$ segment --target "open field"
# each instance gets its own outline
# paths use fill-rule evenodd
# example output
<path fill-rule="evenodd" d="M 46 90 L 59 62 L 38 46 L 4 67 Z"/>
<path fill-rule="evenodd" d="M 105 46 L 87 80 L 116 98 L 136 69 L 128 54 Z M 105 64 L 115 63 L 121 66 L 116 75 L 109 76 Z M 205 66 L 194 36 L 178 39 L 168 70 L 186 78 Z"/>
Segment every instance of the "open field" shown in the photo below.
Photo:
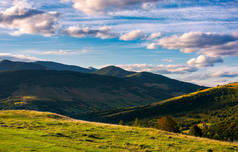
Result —
<path fill-rule="evenodd" d="M 51 113 L 45 113 L 34 111 L 0 111 L 0 152 L 17 152 L 22 151 L 26 152 L 31 151 L 54 152 L 74 152 L 78 151 L 99 152 L 113 151 L 120 152 L 120 151 L 125 152 L 129 151 L 134 152 L 148 152 L 152 151 L 171 152 L 183 151 L 188 152 L 196 151 L 205 152 L 211 150 L 215 152 L 229 152 L 238 151 L 238 145 L 233 143 L 223 142 L 201 138 L 194 137 L 160 131 L 155 129 L 151 129 L 132 127 L 112 125 L 88 122 L 77 120 Z"/>

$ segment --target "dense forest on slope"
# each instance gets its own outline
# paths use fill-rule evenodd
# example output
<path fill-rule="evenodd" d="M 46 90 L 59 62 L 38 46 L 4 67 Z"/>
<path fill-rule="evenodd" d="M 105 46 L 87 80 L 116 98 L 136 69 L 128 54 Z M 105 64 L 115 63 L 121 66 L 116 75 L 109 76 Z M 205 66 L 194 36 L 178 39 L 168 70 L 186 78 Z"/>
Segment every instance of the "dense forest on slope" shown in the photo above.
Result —
<path fill-rule="evenodd" d="M 201 128 L 203 132 L 202 136 L 216 139 L 233 141 L 234 140 L 238 140 L 238 134 L 237 136 L 238 128 L 238 90 L 238 83 L 231 84 L 225 85 L 199 91 L 189 94 L 173 98 L 155 103 L 145 106 L 123 109 L 116 111 L 107 112 L 98 114 L 98 118 L 101 118 L 102 121 L 109 122 L 119 122 L 119 119 L 129 123 L 133 121 L 137 118 L 140 120 L 140 125 L 148 127 L 157 127 L 157 121 L 160 117 L 165 116 L 172 116 L 176 118 L 180 132 L 189 133 L 187 132 L 192 126 L 197 125 Z"/>
<path fill-rule="evenodd" d="M 77 118 L 88 119 L 89 115 L 86 114 L 95 112 L 142 105 L 148 104 L 156 101 L 174 97 L 173 94 L 191 92 L 200 88 L 200 86 L 191 84 L 191 88 L 183 90 L 179 89 L 169 93 L 166 89 L 159 87 L 147 86 L 142 83 L 122 78 L 92 74 L 69 71 L 36 70 L 26 70 L 24 71 L 8 71 L 0 73 L 0 109 L 6 110 L 7 109 L 27 109 L 53 112 Z"/>

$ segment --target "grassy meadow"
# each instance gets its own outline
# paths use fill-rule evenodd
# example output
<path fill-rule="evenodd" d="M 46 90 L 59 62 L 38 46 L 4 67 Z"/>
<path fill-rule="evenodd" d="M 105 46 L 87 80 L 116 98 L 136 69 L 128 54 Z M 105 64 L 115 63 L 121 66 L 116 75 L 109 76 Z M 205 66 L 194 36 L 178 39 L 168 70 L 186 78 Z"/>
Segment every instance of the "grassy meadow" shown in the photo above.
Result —
<path fill-rule="evenodd" d="M 32 151 L 49 152 L 74 152 L 78 151 L 97 152 L 150 152 L 154 151 L 161 152 L 176 152 L 180 151 L 185 152 L 205 152 L 209 151 L 220 152 L 231 152 L 238 151 L 238 144 L 207 139 L 188 136 L 147 128 L 142 128 L 105 124 L 89 122 L 77 120 L 51 113 L 32 111 L 0 111 L 0 152 L 28 152 Z"/>

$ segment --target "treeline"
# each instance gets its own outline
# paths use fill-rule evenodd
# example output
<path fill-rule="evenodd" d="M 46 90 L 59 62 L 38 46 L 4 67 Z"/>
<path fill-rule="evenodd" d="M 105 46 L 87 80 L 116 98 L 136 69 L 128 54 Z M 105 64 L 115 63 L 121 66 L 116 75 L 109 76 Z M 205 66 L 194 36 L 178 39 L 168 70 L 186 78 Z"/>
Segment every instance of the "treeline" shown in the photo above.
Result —
<path fill-rule="evenodd" d="M 132 109 L 123 111 L 123 112 L 120 111 L 117 113 L 106 115 L 101 115 L 98 117 L 103 118 L 102 121 L 113 123 L 117 123 L 121 120 L 128 122 L 134 121 L 135 118 L 139 118 L 140 120 L 144 119 L 148 121 L 153 119 L 157 119 L 162 116 L 166 116 L 171 115 L 175 117 L 185 117 L 189 115 L 204 113 L 207 114 L 213 110 L 221 109 L 225 107 L 234 106 L 238 104 L 238 93 L 232 87 L 226 86 L 218 86 L 220 87 L 213 88 L 206 91 L 202 91 L 191 94 L 185 95 L 175 98 L 173 98 L 162 104 L 153 104 Z"/>
<path fill-rule="evenodd" d="M 232 109 L 235 110 L 235 108 L 237 112 L 232 115 L 228 115 L 231 113 L 229 113 L 226 118 L 226 112 L 230 112 L 228 111 L 230 110 L 222 112 L 218 113 L 219 112 L 215 112 L 211 113 L 212 119 L 208 121 L 200 120 L 202 121 L 194 121 L 198 123 L 190 123 L 190 126 L 184 130 L 184 124 L 180 123 L 179 124 L 177 119 L 170 116 L 164 116 L 157 120 L 156 124 L 152 127 L 162 130 L 178 133 L 183 133 L 191 135 L 200 137 L 204 137 L 214 139 L 228 141 L 238 141 L 238 105 L 237 107 Z M 143 126 L 143 121 L 140 121 L 137 117 L 132 124 L 132 126 L 140 127 Z M 124 122 L 121 120 L 119 124 L 124 126 Z M 213 114 L 216 113 L 215 115 Z"/>

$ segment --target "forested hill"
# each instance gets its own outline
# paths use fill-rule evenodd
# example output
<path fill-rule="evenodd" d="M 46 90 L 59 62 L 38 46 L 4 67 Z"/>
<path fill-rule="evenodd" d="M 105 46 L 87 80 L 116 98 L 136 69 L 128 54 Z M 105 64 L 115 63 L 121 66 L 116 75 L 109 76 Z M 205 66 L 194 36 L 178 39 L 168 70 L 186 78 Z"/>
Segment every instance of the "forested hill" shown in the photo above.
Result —
<path fill-rule="evenodd" d="M 196 114 L 207 113 L 213 110 L 217 110 L 232 106 L 238 105 L 238 83 L 234 83 L 230 84 L 207 89 L 184 95 L 165 100 L 158 102 L 153 103 L 149 105 L 137 107 L 126 109 L 121 109 L 117 111 L 108 112 L 100 114 L 99 113 L 99 117 L 106 121 L 113 122 L 118 122 L 119 120 L 130 121 L 134 120 L 135 118 L 144 119 L 150 119 L 166 115 L 171 115 L 177 117 L 185 116 L 189 114 Z"/>
<path fill-rule="evenodd" d="M 178 93 L 192 92 L 200 88 L 202 86 L 192 85 L 193 87 L 186 90 L 179 89 L 169 92 L 167 88 L 155 86 L 146 85 L 143 83 L 121 78 L 84 73 L 69 71 L 36 70 L 27 70 L 23 71 L 9 71 L 0 73 L 0 110 L 13 109 L 23 109 L 47 111 L 58 113 L 77 118 L 86 118 L 88 113 L 128 107 L 145 105 L 160 100 L 167 99 L 173 97 Z"/>

